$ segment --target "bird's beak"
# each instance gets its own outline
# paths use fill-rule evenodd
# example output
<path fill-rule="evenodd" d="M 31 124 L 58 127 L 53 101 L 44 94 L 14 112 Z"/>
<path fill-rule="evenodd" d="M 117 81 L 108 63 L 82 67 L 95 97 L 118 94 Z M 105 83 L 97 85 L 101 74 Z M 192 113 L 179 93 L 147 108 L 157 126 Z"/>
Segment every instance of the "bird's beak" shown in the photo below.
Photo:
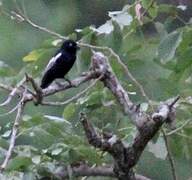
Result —
<path fill-rule="evenodd" d="M 81 47 L 77 46 L 77 50 L 80 50 L 80 48 Z"/>

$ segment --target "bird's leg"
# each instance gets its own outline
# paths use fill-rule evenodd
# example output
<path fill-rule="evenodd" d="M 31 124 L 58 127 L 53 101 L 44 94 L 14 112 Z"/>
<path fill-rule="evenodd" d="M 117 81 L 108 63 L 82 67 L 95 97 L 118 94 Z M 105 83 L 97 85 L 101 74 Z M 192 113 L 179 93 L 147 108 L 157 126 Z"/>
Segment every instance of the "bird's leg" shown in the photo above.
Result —
<path fill-rule="evenodd" d="M 71 87 L 76 87 L 76 85 L 71 82 L 68 78 L 64 77 L 65 81 L 67 81 Z"/>

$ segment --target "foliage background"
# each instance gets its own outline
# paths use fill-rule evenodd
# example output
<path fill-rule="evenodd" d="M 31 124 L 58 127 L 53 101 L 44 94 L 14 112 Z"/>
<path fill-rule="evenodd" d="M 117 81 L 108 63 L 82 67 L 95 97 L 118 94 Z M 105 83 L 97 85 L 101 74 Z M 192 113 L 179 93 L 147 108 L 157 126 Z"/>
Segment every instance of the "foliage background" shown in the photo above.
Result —
<path fill-rule="evenodd" d="M 112 0 L 85 0 L 77 1 L 57 0 L 53 1 L 47 0 L 22 1 L 17 4 L 24 7 L 28 15 L 35 23 L 62 34 L 91 44 L 111 47 L 119 55 L 138 81 L 142 84 L 149 97 L 155 103 L 181 93 L 182 102 L 178 108 L 177 121 L 177 128 L 187 121 L 190 121 L 181 131 L 170 136 L 169 141 L 175 162 L 179 179 L 184 180 L 192 177 L 191 168 L 192 163 L 191 156 L 192 152 L 191 135 L 192 131 L 191 124 L 191 102 L 190 97 L 192 93 L 192 79 L 191 75 L 192 63 L 192 41 L 191 14 L 189 13 L 187 19 L 183 18 L 184 11 L 171 4 L 154 3 L 149 9 L 141 25 L 135 17 L 134 1 L 128 3 L 133 5 L 126 9 L 127 1 L 123 0 L 116 1 Z M 11 177 L 21 179 L 33 179 L 48 176 L 47 172 L 42 171 L 42 167 L 48 167 L 49 171 L 54 171 L 57 166 L 64 164 L 86 161 L 90 164 L 99 164 L 111 162 L 111 158 L 94 149 L 87 144 L 81 126 L 78 122 L 78 115 L 81 110 L 86 111 L 91 119 L 98 128 L 114 132 L 124 139 L 127 143 L 131 142 L 135 130 L 128 117 L 124 116 L 121 109 L 107 89 L 103 88 L 102 84 L 98 83 L 92 90 L 75 102 L 62 107 L 47 107 L 28 105 L 24 115 L 17 141 L 16 149 L 13 157 L 3 178 Z M 25 71 L 31 74 L 39 82 L 43 68 L 57 47 L 52 44 L 57 38 L 34 28 L 25 22 L 20 22 L 7 16 L 5 12 L 15 11 L 17 7 L 14 0 L 0 2 L 0 79 L 2 83 L 14 85 L 23 78 Z M 166 149 L 160 133 L 149 145 L 136 168 L 138 172 L 153 179 L 162 180 L 171 179 L 171 171 L 166 155 Z M 113 57 L 109 57 L 114 71 L 125 88 L 132 93 L 131 98 L 137 103 L 141 103 L 143 108 L 147 108 L 147 102 L 141 95 L 139 91 L 125 74 L 120 66 Z M 0 160 L 3 160 L 5 149 L 7 148 L 14 114 L 0 118 Z M 72 79 L 88 69 L 90 61 L 91 51 L 83 47 L 78 55 L 77 62 L 68 77 Z M 86 85 L 55 95 L 48 100 L 57 101 L 67 99 L 83 89 Z M 118 13 L 108 15 L 108 11 L 120 11 L 124 8 L 121 19 Z M 147 0 L 142 0 L 143 7 L 147 8 L 151 2 Z M 6 93 L 1 91 L 0 100 L 5 100 Z M 0 109 L 1 114 L 7 112 L 10 107 Z M 114 29 L 108 34 L 106 33 L 113 25 Z M 106 22 L 105 28 L 97 28 Z M 190 3 L 186 7 L 191 10 Z M 96 28 L 88 28 L 93 24 Z M 82 28 L 81 32 L 74 30 Z M 113 19 L 112 24 L 108 20 Z"/>

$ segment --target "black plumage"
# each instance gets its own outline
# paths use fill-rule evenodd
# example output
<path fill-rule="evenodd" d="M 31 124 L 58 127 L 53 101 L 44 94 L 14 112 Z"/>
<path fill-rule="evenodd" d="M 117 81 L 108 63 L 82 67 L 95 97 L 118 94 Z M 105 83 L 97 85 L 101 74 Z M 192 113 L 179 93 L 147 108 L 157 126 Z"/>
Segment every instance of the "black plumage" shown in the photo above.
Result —
<path fill-rule="evenodd" d="M 51 59 L 48 64 L 44 72 L 40 87 L 43 89 L 48 87 L 55 79 L 60 78 L 64 78 L 64 77 L 69 71 L 72 67 L 76 59 L 76 53 L 79 48 L 76 43 L 72 40 L 65 40 L 61 47 L 57 52 Z"/>

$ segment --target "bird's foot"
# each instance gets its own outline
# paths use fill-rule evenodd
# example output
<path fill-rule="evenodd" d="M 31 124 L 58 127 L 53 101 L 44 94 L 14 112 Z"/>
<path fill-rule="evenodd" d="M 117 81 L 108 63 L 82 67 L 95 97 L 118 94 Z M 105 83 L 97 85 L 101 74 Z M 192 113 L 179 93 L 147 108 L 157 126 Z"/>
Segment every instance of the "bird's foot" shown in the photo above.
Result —
<path fill-rule="evenodd" d="M 68 79 L 67 78 L 63 78 L 69 83 L 69 86 L 74 87 L 76 87 L 76 85 Z"/>

